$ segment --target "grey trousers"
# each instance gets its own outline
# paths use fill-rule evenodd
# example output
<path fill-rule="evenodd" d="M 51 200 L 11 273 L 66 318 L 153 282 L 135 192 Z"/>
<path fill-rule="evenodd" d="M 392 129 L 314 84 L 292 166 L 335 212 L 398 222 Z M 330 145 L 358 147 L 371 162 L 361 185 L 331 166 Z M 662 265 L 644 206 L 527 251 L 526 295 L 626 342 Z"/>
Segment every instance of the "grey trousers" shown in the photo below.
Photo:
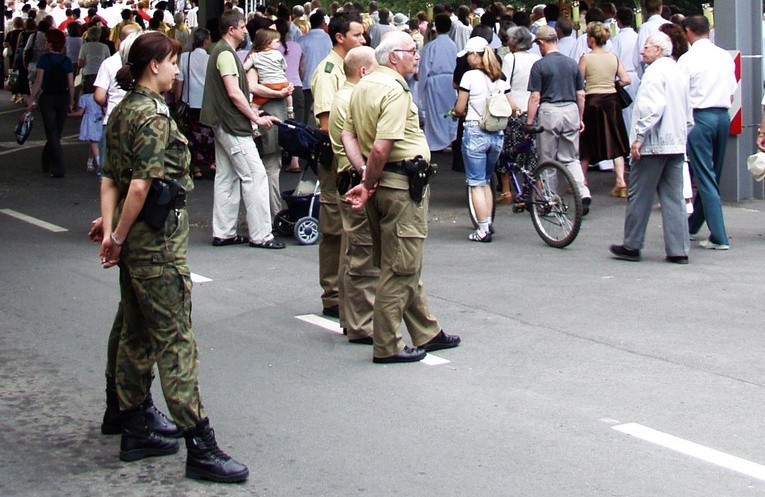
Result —
<path fill-rule="evenodd" d="M 583 198 L 591 198 L 589 188 L 584 184 L 584 176 L 579 159 L 579 135 L 580 119 L 578 106 L 575 102 L 559 103 L 549 103 L 545 102 L 540 105 L 537 118 L 538 124 L 544 127 L 545 131 L 540 133 L 537 141 L 538 149 L 539 163 L 549 160 L 556 160 L 565 166 L 572 175 Z"/>
<path fill-rule="evenodd" d="M 624 229 L 624 246 L 630 249 L 642 249 L 644 242 L 646 230 L 654 199 L 654 192 L 657 192 L 661 206 L 662 223 L 666 254 L 670 256 L 687 256 L 690 249 L 687 216 L 683 194 L 683 178 L 684 154 L 671 154 L 669 155 L 643 155 L 639 161 L 633 161 L 630 171 L 630 179 Z"/>

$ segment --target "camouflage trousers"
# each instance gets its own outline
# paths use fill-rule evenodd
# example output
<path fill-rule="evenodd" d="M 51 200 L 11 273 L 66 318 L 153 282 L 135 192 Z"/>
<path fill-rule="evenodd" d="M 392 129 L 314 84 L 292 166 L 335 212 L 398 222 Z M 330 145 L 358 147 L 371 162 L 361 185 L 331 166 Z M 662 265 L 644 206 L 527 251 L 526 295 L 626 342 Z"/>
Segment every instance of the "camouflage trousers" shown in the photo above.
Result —
<path fill-rule="evenodd" d="M 115 372 L 117 389 L 121 410 L 128 410 L 139 406 L 144 400 L 151 383 L 151 370 L 156 363 L 164 396 L 171 416 L 181 430 L 191 429 L 205 417 L 197 379 L 199 366 L 198 351 L 191 324 L 191 278 L 186 262 L 186 247 L 188 236 L 188 217 L 184 209 L 170 213 L 163 232 L 145 230 L 144 226 L 133 227 L 126 243 L 126 255 L 120 263 L 121 308 L 123 320 L 117 351 Z"/>

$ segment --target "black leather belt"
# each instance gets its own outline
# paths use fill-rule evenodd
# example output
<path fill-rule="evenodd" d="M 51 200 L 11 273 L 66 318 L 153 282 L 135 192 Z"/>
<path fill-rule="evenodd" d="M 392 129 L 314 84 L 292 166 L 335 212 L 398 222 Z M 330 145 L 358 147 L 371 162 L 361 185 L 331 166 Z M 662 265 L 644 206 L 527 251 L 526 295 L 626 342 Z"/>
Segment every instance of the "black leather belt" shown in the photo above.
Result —
<path fill-rule="evenodd" d="M 403 175 L 407 175 L 404 165 L 404 160 L 400 161 L 394 162 L 389 162 L 384 165 L 383 171 Z"/>

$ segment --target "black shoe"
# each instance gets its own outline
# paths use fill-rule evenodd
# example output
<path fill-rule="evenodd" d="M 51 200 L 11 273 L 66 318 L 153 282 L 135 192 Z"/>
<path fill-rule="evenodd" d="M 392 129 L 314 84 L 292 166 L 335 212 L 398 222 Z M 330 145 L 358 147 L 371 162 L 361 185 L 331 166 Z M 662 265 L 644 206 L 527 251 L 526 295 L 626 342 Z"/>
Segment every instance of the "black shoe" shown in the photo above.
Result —
<path fill-rule="evenodd" d="M 152 429 L 157 433 L 162 436 L 170 438 L 180 438 L 182 434 L 174 422 L 163 413 L 157 409 L 153 403 L 151 392 L 150 391 L 142 406 L 148 422 Z"/>
<path fill-rule="evenodd" d="M 420 346 L 420 348 L 428 352 L 456 347 L 460 344 L 461 340 L 460 336 L 445 334 L 442 329 L 436 336 L 426 343 Z"/>
<path fill-rule="evenodd" d="M 640 251 L 636 249 L 629 249 L 622 245 L 610 245 L 610 252 L 618 259 L 634 262 L 640 261 L 641 257 L 640 255 Z"/>
<path fill-rule="evenodd" d="M 275 249 L 285 249 L 285 244 L 273 238 L 270 239 L 263 242 L 249 242 L 249 246 L 254 248 Z"/>
<path fill-rule="evenodd" d="M 367 337 L 360 338 L 354 339 L 349 339 L 349 343 L 358 344 L 368 345 L 372 345 L 373 343 L 373 337 L 369 336 Z"/>
<path fill-rule="evenodd" d="M 582 198 L 583 211 L 582 214 L 584 216 L 588 215 L 588 214 L 590 210 L 591 200 L 593 200 L 589 197 L 584 197 L 586 198 Z"/>
<path fill-rule="evenodd" d="M 123 420 L 123 427 L 119 459 L 127 462 L 136 461 L 148 457 L 168 455 L 177 453 L 179 449 L 178 441 L 158 435 L 149 424 L 143 406 L 122 414 Z"/>
<path fill-rule="evenodd" d="M 105 435 L 114 435 L 122 433 L 122 417 L 119 408 L 119 403 L 114 379 L 107 377 L 106 398 L 106 409 L 104 413 L 101 428 L 101 433 Z"/>
<path fill-rule="evenodd" d="M 492 241 L 492 234 L 488 231 L 481 235 L 477 229 L 475 232 L 469 234 L 468 239 L 472 241 L 484 243 L 488 243 Z"/>
<path fill-rule="evenodd" d="M 213 238 L 212 245 L 216 247 L 226 246 L 240 244 L 248 243 L 250 241 L 245 237 L 239 236 L 235 236 L 235 237 L 223 239 L 224 238 Z"/>
<path fill-rule="evenodd" d="M 248 468 L 230 457 L 218 447 L 213 429 L 209 425 L 209 421 L 206 417 L 194 428 L 184 434 L 187 450 L 186 476 L 193 479 L 202 479 L 220 483 L 237 483 L 245 481 L 249 474 Z"/>
<path fill-rule="evenodd" d="M 665 259 L 667 262 L 684 265 L 689 263 L 689 259 L 688 256 L 672 256 L 668 255 Z"/>
<path fill-rule="evenodd" d="M 339 319 L 339 305 L 334 305 L 332 306 L 323 308 L 322 313 L 325 316 L 337 318 Z"/>
<path fill-rule="evenodd" d="M 373 357 L 373 363 L 395 363 L 416 362 L 422 360 L 427 355 L 427 351 L 421 348 L 414 348 L 406 346 L 400 352 L 392 356 L 381 358 Z"/>

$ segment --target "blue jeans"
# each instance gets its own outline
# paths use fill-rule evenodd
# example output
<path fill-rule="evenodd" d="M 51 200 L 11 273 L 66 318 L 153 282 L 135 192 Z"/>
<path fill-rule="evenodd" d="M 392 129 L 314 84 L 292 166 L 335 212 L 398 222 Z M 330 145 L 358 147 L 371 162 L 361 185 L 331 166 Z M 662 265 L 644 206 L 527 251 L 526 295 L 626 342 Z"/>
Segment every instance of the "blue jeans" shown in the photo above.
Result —
<path fill-rule="evenodd" d="M 463 132 L 462 151 L 465 167 L 466 181 L 469 186 L 483 186 L 489 184 L 501 151 L 503 142 L 503 131 L 487 132 L 479 128 L 477 121 L 466 121 Z"/>
<path fill-rule="evenodd" d="M 687 151 L 697 188 L 697 194 L 694 204 L 694 211 L 689 220 L 689 230 L 691 234 L 698 233 L 705 221 L 710 231 L 710 241 L 719 244 L 729 244 L 724 222 L 719 187 L 719 183 L 724 162 L 730 123 L 730 118 L 726 108 L 693 110 L 695 124 L 688 136 Z"/>

